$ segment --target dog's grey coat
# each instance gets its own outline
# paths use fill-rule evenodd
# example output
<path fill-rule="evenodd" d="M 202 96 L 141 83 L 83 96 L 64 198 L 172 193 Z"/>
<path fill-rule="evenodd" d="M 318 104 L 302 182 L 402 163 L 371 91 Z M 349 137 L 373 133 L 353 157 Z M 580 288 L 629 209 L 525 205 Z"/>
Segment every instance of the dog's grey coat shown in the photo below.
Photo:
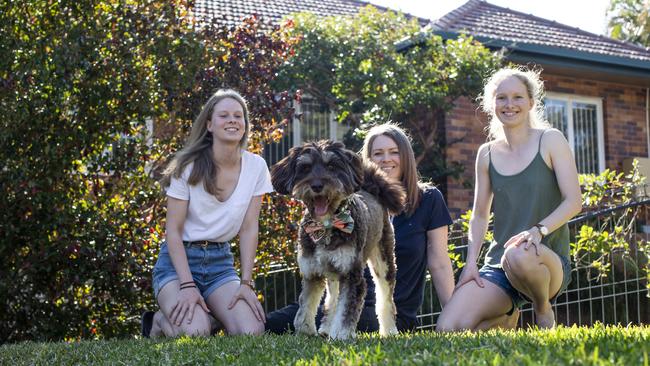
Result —
<path fill-rule="evenodd" d="M 271 173 L 273 185 L 278 193 L 292 195 L 303 202 L 307 208 L 303 223 L 309 218 L 315 218 L 315 201 L 327 199 L 327 216 L 332 216 L 346 200 L 355 224 L 352 233 L 346 233 L 334 228 L 328 228 L 326 237 L 316 242 L 301 228 L 299 232 L 298 262 L 302 276 L 302 291 L 299 298 L 300 308 L 293 323 L 297 332 L 316 335 L 315 314 L 326 285 L 327 291 L 323 318 L 319 333 L 326 334 L 335 339 L 346 339 L 354 336 L 366 292 L 366 284 L 362 274 L 367 262 L 370 267 L 376 286 L 376 306 L 381 335 L 396 334 L 395 307 L 393 297 L 395 282 L 394 235 L 388 212 L 397 213 L 403 209 L 405 194 L 401 184 L 390 181 L 376 165 L 364 165 L 360 157 L 339 142 L 319 141 L 292 148 L 288 156 L 274 166 Z"/>

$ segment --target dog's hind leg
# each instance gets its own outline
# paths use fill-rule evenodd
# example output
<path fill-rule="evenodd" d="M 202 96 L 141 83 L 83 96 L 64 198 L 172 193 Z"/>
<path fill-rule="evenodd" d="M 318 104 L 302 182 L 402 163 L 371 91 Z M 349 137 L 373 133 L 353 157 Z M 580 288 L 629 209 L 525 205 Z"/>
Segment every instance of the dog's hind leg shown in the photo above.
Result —
<path fill-rule="evenodd" d="M 397 334 L 397 330 L 395 318 L 396 314 L 396 309 L 393 297 L 395 285 L 395 281 L 396 269 L 394 255 L 394 236 L 392 227 L 386 218 L 382 237 L 378 246 L 374 247 L 369 254 L 368 263 L 372 273 L 375 285 L 376 301 L 376 309 L 379 325 L 379 332 L 381 336 Z"/>
<path fill-rule="evenodd" d="M 315 318 L 318 306 L 324 290 L 325 282 L 322 277 L 315 277 L 307 278 L 303 277 L 302 282 L 302 289 L 299 298 L 299 309 L 294 319 L 294 326 L 297 334 L 316 335 L 316 331 Z"/>
<path fill-rule="evenodd" d="M 327 287 L 326 297 L 323 309 L 323 316 L 320 327 L 318 331 L 320 335 L 324 336 L 328 336 L 330 332 L 332 322 L 336 309 L 337 302 L 339 294 L 339 285 L 338 278 L 333 278 L 327 277 Z"/>
<path fill-rule="evenodd" d="M 366 292 L 366 283 L 363 277 L 363 266 L 361 262 L 357 262 L 352 265 L 352 269 L 347 273 L 340 276 L 339 284 L 340 288 L 338 300 L 334 317 L 332 321 L 329 336 L 333 339 L 345 340 L 356 336 L 356 328 L 362 309 Z"/>

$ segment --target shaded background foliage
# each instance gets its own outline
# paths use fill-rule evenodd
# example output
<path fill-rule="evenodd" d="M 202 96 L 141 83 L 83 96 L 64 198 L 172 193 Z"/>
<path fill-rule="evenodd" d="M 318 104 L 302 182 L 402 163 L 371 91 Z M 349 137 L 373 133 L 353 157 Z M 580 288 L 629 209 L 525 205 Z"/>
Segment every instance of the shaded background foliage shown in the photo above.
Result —
<path fill-rule="evenodd" d="M 281 70 L 277 80 L 279 87 L 294 90 L 298 88 L 326 105 L 337 114 L 339 122 L 347 122 L 360 129 L 345 142 L 351 148 L 359 148 L 363 137 L 363 130 L 374 124 L 390 120 L 400 122 L 412 136 L 420 173 L 442 186 L 448 175 L 458 176 L 463 167 L 456 162 L 446 162 L 445 146 L 455 141 L 445 141 L 444 119 L 459 97 L 475 98 L 481 93 L 483 79 L 502 64 L 501 54 L 492 52 L 469 36 L 447 41 L 426 31 L 422 33 L 416 19 L 408 20 L 401 14 L 379 11 L 372 7 L 365 7 L 355 16 L 318 17 L 309 13 L 292 15 L 293 27 L 287 31 L 302 40 L 296 45 L 296 57 L 290 58 Z"/>
<path fill-rule="evenodd" d="M 250 150 L 259 152 L 263 142 L 282 134 L 283 121 L 292 114 L 289 103 L 295 96 L 270 90 L 270 81 L 291 51 L 294 42 L 278 26 L 265 33 L 259 32 L 260 21 L 252 17 L 233 30 L 194 23 L 185 1 L 104 1 L 87 2 L 15 1 L 0 4 L 0 109 L 2 133 L 0 137 L 0 279 L 0 342 L 123 336 L 136 334 L 141 308 L 153 308 L 150 274 L 164 230 L 164 200 L 155 175 L 183 141 L 199 108 L 218 87 L 231 87 L 240 91 L 250 102 L 253 127 Z M 282 227 L 291 207 L 275 197 L 264 202 L 264 220 L 261 241 L 269 258 L 286 256 L 272 247 L 292 234 Z M 153 139 L 146 124 L 154 122 L 156 135 Z M 277 211 L 269 210 L 270 205 L 287 206 Z"/>

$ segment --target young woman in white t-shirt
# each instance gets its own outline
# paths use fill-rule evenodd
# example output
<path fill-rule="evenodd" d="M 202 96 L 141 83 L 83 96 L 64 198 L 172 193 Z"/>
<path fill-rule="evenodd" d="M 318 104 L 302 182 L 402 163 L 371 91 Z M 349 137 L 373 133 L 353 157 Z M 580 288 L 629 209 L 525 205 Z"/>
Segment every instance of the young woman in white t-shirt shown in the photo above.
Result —
<path fill-rule="evenodd" d="M 163 176 L 162 185 L 166 188 L 167 206 L 166 240 L 162 245 L 153 273 L 154 292 L 160 309 L 157 313 L 145 312 L 142 321 L 142 335 L 146 337 L 189 335 L 210 335 L 215 318 L 221 322 L 228 334 L 261 334 L 264 330 L 264 311 L 256 296 L 252 274 L 256 249 L 258 244 L 258 224 L 262 195 L 273 190 L 267 165 L 261 157 L 246 151 L 250 125 L 246 103 L 240 94 L 232 90 L 218 90 L 208 101 L 194 122 L 186 146 L 176 154 Z M 241 280 L 236 273 L 229 243 L 238 233 L 240 245 Z"/>

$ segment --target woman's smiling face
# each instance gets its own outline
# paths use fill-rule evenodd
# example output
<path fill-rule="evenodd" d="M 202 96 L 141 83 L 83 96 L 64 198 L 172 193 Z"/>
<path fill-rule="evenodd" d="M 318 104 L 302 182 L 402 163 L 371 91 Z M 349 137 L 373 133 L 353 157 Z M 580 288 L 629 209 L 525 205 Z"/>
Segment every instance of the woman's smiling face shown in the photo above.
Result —
<path fill-rule="evenodd" d="M 378 135 L 373 140 L 371 148 L 371 160 L 377 164 L 392 180 L 400 181 L 402 173 L 400 163 L 400 153 L 397 145 L 393 139 L 385 135 Z"/>
<path fill-rule="evenodd" d="M 218 140 L 222 142 L 233 142 L 240 143 L 246 130 L 244 112 L 243 108 L 237 100 L 230 98 L 224 98 L 215 105 L 209 122 L 207 128 L 213 135 L 214 141 Z"/>
<path fill-rule="evenodd" d="M 495 91 L 494 98 L 494 112 L 497 118 L 504 124 L 504 128 L 513 127 L 524 123 L 528 123 L 529 113 L 533 107 L 533 103 L 525 84 L 515 76 L 510 76 L 501 81 Z"/>

